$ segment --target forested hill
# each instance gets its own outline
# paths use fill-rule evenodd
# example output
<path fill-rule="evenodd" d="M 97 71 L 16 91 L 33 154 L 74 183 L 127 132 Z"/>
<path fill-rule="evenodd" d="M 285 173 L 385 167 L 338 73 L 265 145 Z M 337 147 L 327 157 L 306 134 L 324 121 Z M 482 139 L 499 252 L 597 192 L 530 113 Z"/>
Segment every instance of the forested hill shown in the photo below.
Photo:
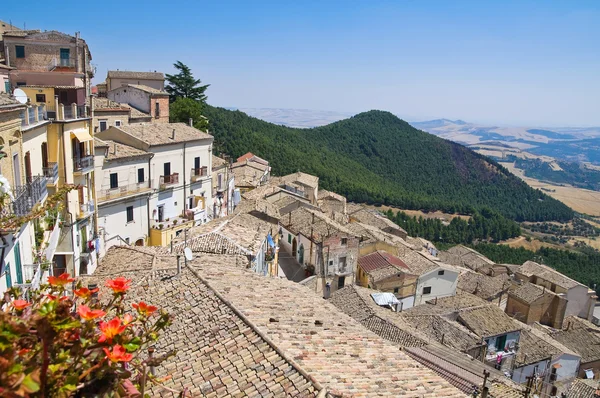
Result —
<path fill-rule="evenodd" d="M 516 221 L 566 220 L 572 218 L 572 212 L 567 206 L 528 186 L 497 163 L 462 146 L 416 129 L 389 112 L 371 111 L 359 114 L 351 118 L 320 127 L 309 129 L 296 129 L 276 125 L 250 117 L 244 113 L 206 105 L 203 112 L 210 122 L 210 129 L 215 138 L 214 150 L 237 157 L 249 151 L 270 161 L 274 175 L 282 175 L 300 170 L 319 176 L 321 187 L 343 194 L 351 201 L 393 205 L 407 209 L 438 210 L 471 214 L 476 209 L 491 208 Z"/>

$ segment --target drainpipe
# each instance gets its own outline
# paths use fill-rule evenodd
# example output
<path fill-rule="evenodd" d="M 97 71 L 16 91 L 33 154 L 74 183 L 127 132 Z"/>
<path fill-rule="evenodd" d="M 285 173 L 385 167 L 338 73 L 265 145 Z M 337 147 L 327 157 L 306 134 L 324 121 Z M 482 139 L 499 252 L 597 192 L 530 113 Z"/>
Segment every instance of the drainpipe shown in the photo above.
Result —
<path fill-rule="evenodd" d="M 150 240 L 151 227 L 150 226 L 151 224 L 150 219 L 151 221 L 150 212 L 150 198 L 152 195 L 152 191 L 149 191 L 149 193 L 147 196 L 147 239 Z M 148 180 L 149 188 L 152 189 L 151 182 L 152 181 L 151 176 L 151 161 L 154 155 L 155 154 L 151 154 L 151 155 L 148 159 Z"/>
<path fill-rule="evenodd" d="M 95 183 L 95 166 L 91 173 L 92 198 L 94 202 L 94 239 L 98 238 L 98 210 L 97 195 Z M 94 113 L 93 107 L 94 99 L 92 95 L 90 95 L 90 120 L 88 121 L 89 131 L 90 135 L 92 136 L 91 147 L 90 151 L 92 156 L 95 156 L 93 123 Z M 96 251 L 97 261 L 99 258 L 99 252 L 98 247 Z"/>

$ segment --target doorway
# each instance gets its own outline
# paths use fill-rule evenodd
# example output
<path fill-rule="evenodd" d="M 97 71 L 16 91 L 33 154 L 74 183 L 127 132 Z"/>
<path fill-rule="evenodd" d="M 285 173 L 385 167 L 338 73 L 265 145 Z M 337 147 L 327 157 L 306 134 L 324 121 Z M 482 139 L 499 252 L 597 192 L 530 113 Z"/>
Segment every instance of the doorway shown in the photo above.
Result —
<path fill-rule="evenodd" d="M 135 242 L 135 246 L 144 246 L 144 239 L 139 239 Z"/>
<path fill-rule="evenodd" d="M 338 279 L 338 289 L 342 289 L 344 287 L 345 283 L 345 276 L 339 276 Z"/>
<path fill-rule="evenodd" d="M 298 257 L 299 260 L 298 260 L 301 265 L 304 265 L 304 247 L 302 243 L 299 248 Z"/>
<path fill-rule="evenodd" d="M 163 222 L 164 220 L 164 206 L 160 205 L 162 206 L 158 206 L 158 220 L 159 222 Z"/>
<path fill-rule="evenodd" d="M 24 159 L 25 165 L 26 182 L 31 184 L 32 180 L 32 173 L 31 166 L 30 151 L 26 152 Z"/>
<path fill-rule="evenodd" d="M 18 153 L 17 153 L 13 155 L 13 160 L 14 180 L 14 187 L 12 188 L 15 188 L 22 185 L 21 180 L 20 169 L 20 165 Z"/>
<path fill-rule="evenodd" d="M 293 238 L 292 245 L 292 254 L 295 259 L 297 255 L 297 242 L 296 238 Z"/>

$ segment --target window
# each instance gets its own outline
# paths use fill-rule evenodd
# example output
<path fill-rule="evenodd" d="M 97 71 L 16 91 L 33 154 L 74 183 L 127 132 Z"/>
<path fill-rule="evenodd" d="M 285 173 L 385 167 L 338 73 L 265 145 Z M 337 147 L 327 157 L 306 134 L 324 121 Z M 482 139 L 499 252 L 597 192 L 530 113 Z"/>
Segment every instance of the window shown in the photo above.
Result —
<path fill-rule="evenodd" d="M 36 94 L 36 102 L 39 103 L 45 103 L 46 101 L 46 95 L 44 94 Z"/>
<path fill-rule="evenodd" d="M 430 294 L 431 294 L 431 289 L 433 288 L 429 287 L 423 287 L 423 293 L 422 293 L 423 295 Z"/>
<path fill-rule="evenodd" d="M 194 160 L 194 168 L 196 169 L 200 169 L 201 165 L 200 167 L 200 157 L 195 157 Z"/>
<path fill-rule="evenodd" d="M 394 288 L 394 293 L 398 293 L 399 292 L 399 288 Z"/>
<path fill-rule="evenodd" d="M 141 168 L 137 170 L 138 179 L 138 183 L 141 183 L 145 181 L 144 169 L 142 168 Z"/>
<path fill-rule="evenodd" d="M 155 105 L 155 118 L 159 118 L 160 116 L 160 106 L 159 102 L 156 102 Z"/>
<path fill-rule="evenodd" d="M 99 123 L 100 131 L 103 131 L 107 129 L 107 120 L 99 120 Z"/>
<path fill-rule="evenodd" d="M 127 218 L 127 222 L 133 222 L 134 218 L 133 211 L 133 206 L 129 206 L 126 208 Z"/>
<path fill-rule="evenodd" d="M 116 120 L 115 122 L 115 126 L 117 127 L 121 127 L 122 125 L 121 121 L 120 120 Z"/>
<path fill-rule="evenodd" d="M 25 58 L 25 47 L 21 45 L 17 45 L 16 47 L 15 45 L 16 57 L 17 58 Z"/>
<path fill-rule="evenodd" d="M 116 173 L 111 173 L 110 176 L 110 188 L 113 189 L 117 188 L 118 186 L 118 174 Z"/>
<path fill-rule="evenodd" d="M 291 234 L 288 234 L 288 243 L 292 244 L 290 243 L 292 243 L 292 239 Z"/>
<path fill-rule="evenodd" d="M 347 245 L 347 238 L 341 238 L 341 245 Z"/>
<path fill-rule="evenodd" d="M 440 275 L 441 276 L 445 274 L 445 271 L 444 270 L 440 270 L 439 272 L 438 270 L 438 275 Z"/>
<path fill-rule="evenodd" d="M 61 48 L 60 51 L 60 66 L 62 66 L 69 67 L 70 65 L 69 58 L 70 60 L 70 49 L 66 48 Z"/>
<path fill-rule="evenodd" d="M 171 171 L 170 162 L 166 163 L 164 163 L 164 176 L 167 176 L 171 175 Z"/>
<path fill-rule="evenodd" d="M 18 87 L 24 86 L 28 84 L 25 82 L 17 82 L 16 85 Z"/>

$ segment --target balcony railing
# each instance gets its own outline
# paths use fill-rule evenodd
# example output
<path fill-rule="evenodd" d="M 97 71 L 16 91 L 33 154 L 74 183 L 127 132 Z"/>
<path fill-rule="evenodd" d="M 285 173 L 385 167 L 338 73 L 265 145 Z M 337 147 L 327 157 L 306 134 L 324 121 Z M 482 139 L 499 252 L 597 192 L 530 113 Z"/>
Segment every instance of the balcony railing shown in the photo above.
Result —
<path fill-rule="evenodd" d="M 85 218 L 92 214 L 94 211 L 94 202 L 90 200 L 88 203 L 80 204 L 80 211 L 79 218 Z"/>
<path fill-rule="evenodd" d="M 44 104 L 38 105 L 29 106 L 20 113 L 21 123 L 22 127 L 31 126 L 43 121 L 47 120 L 46 108 Z"/>
<path fill-rule="evenodd" d="M 92 169 L 94 165 L 94 157 L 91 155 L 90 155 L 74 159 L 74 171 L 77 172 L 82 172 L 88 169 Z"/>
<path fill-rule="evenodd" d="M 160 182 L 159 180 L 160 189 L 164 189 L 166 187 L 170 185 L 177 184 L 179 183 L 179 177 L 178 173 L 173 173 L 175 174 L 160 176 Z"/>
<path fill-rule="evenodd" d="M 97 201 L 104 201 L 114 199 L 131 195 L 139 193 L 149 189 L 149 181 L 139 183 L 131 184 L 112 189 L 103 189 L 98 192 Z"/>
<path fill-rule="evenodd" d="M 64 119 L 67 120 L 83 118 L 87 117 L 87 110 L 85 105 L 75 105 L 77 104 L 68 105 L 62 104 L 64 108 L 63 115 Z"/>
<path fill-rule="evenodd" d="M 43 281 L 45 271 L 41 264 L 23 264 L 22 267 L 23 276 L 25 283 L 14 285 L 21 287 L 23 296 L 29 299 L 29 289 L 38 289 Z"/>
<path fill-rule="evenodd" d="M 75 59 L 71 59 L 71 58 L 67 59 L 59 58 L 53 58 L 51 62 L 48 66 L 48 71 L 52 71 L 59 67 L 66 68 L 74 68 L 76 67 L 76 63 Z"/>
<path fill-rule="evenodd" d="M 24 216 L 31 212 L 35 205 L 43 200 L 47 195 L 46 178 L 42 176 L 34 176 L 31 182 L 23 186 L 19 186 L 14 189 L 14 199 L 12 203 L 13 213 L 18 216 Z"/>
<path fill-rule="evenodd" d="M 201 179 L 203 177 L 207 176 L 207 168 L 205 165 L 204 167 L 198 168 L 192 168 L 191 171 L 191 180 L 194 181 Z"/>
<path fill-rule="evenodd" d="M 43 173 L 44 177 L 46 177 L 48 186 L 49 185 L 54 185 L 57 183 L 58 179 L 58 163 L 54 162 L 49 162 L 47 167 L 43 167 Z"/>

